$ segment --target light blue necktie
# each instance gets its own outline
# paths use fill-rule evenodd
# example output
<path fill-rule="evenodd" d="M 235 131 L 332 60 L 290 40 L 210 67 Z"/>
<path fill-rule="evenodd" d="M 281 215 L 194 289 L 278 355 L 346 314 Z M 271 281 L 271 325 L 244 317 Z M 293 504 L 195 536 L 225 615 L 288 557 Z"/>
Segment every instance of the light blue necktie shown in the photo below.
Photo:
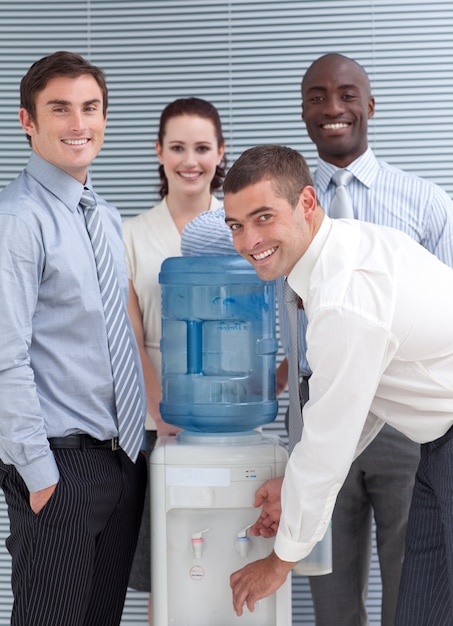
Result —
<path fill-rule="evenodd" d="M 87 229 L 93 249 L 104 311 L 113 378 L 117 413 L 119 437 L 119 444 L 126 454 L 135 462 L 138 456 L 141 446 L 143 434 L 143 421 L 144 409 L 131 342 L 129 327 L 127 323 L 125 308 L 122 301 L 113 258 L 103 229 L 98 208 L 93 193 L 85 187 L 80 202 L 84 215 Z"/>
<path fill-rule="evenodd" d="M 354 176 L 351 172 L 345 169 L 339 169 L 332 175 L 332 180 L 336 186 L 335 194 L 331 202 L 329 210 L 329 216 L 333 218 L 343 218 L 354 219 L 353 205 L 351 196 L 346 186 L 350 183 Z"/>
<path fill-rule="evenodd" d="M 288 326 L 290 342 L 288 366 L 288 386 L 289 404 L 288 427 L 288 447 L 290 454 L 295 446 L 300 440 L 302 435 L 302 416 L 300 400 L 299 381 L 298 335 L 298 306 L 299 296 L 292 289 L 286 280 L 284 282 L 284 298 L 288 321 Z"/>

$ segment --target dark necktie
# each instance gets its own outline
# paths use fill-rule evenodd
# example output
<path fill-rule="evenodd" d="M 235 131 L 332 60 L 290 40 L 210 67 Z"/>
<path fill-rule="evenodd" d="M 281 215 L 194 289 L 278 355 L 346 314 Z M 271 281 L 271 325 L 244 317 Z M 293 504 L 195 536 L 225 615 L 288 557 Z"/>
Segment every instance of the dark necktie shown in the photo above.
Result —
<path fill-rule="evenodd" d="M 126 454 L 135 462 L 138 456 L 141 446 L 143 434 L 143 421 L 144 409 L 132 347 L 129 328 L 118 282 L 113 258 L 103 229 L 98 208 L 93 193 L 85 187 L 80 202 L 84 215 L 87 229 L 93 249 L 104 311 L 113 378 L 117 413 L 119 437 L 119 444 Z"/>
<path fill-rule="evenodd" d="M 288 447 L 290 454 L 296 444 L 300 441 L 302 434 L 302 418 L 299 387 L 299 369 L 298 346 L 298 305 L 299 297 L 291 288 L 285 279 L 284 286 L 284 298 L 288 321 L 290 344 L 288 363 L 288 383 L 289 405 L 288 428 Z"/>
<path fill-rule="evenodd" d="M 348 190 L 347 186 L 353 178 L 353 174 L 349 171 L 344 169 L 340 169 L 335 172 L 332 177 L 332 180 L 336 186 L 336 190 L 329 209 L 329 216 L 333 218 L 345 218 L 354 219 L 352 199 Z"/>

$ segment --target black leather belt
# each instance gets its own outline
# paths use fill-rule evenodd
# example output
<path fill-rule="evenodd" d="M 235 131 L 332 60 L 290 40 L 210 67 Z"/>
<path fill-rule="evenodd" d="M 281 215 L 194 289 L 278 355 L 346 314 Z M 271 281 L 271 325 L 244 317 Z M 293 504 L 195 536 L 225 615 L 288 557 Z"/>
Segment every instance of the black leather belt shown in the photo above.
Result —
<path fill-rule="evenodd" d="M 118 437 L 102 441 L 94 438 L 86 434 L 74 434 L 64 437 L 56 437 L 48 439 L 50 444 L 51 449 L 78 449 L 82 450 L 89 449 L 110 449 L 114 451 L 119 449 Z"/>

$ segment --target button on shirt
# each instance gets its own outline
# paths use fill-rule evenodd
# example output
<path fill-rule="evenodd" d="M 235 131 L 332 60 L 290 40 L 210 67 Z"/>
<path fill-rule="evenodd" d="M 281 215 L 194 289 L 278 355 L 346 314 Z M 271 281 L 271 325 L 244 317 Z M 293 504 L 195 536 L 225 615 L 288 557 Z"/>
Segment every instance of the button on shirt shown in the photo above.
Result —
<path fill-rule="evenodd" d="M 355 220 L 332 220 L 326 216 L 311 245 L 289 274 L 288 283 L 302 298 L 308 320 L 307 340 L 309 361 L 313 371 L 310 381 L 310 400 L 304 407 L 304 432 L 287 465 L 282 493 L 283 512 L 275 543 L 275 552 L 282 560 L 297 561 L 309 554 L 314 545 L 323 535 L 331 518 L 336 497 L 354 459 L 377 434 L 385 421 L 418 443 L 432 441 L 443 435 L 453 423 L 453 270 L 400 231 Z"/>
<path fill-rule="evenodd" d="M 93 252 L 79 204 L 83 186 L 75 179 L 33 153 L 25 170 L 0 193 L 0 335 L 3 341 L 0 356 L 0 456 L 4 463 L 15 465 L 30 490 L 35 491 L 58 481 L 59 474 L 47 438 L 83 432 L 102 440 L 118 436 L 112 376 L 105 323 Z M 96 196 L 103 224 L 118 270 L 119 283 L 127 303 L 127 276 L 119 215 L 116 209 Z M 139 365 L 138 350 L 135 356 Z"/>

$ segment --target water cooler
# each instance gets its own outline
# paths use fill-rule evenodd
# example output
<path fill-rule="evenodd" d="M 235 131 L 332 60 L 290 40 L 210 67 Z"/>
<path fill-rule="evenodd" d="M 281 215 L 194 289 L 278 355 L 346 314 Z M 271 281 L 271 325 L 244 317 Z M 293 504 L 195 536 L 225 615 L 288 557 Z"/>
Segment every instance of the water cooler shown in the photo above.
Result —
<path fill-rule="evenodd" d="M 278 404 L 275 395 L 275 356 L 276 352 L 274 284 L 261 281 L 248 263 L 239 257 L 173 257 L 163 263 L 159 279 L 162 286 L 162 393 L 161 414 L 166 421 L 182 428 L 179 436 L 160 438 L 151 456 L 151 505 L 153 626 L 291 626 L 291 578 L 274 594 L 258 602 L 253 613 L 246 610 L 240 618 L 233 612 L 229 576 L 248 563 L 267 556 L 273 549 L 273 540 L 250 536 L 249 529 L 259 515 L 253 504 L 256 489 L 268 479 L 283 475 L 288 454 L 277 437 L 260 433 L 258 427 L 275 419 Z"/>

